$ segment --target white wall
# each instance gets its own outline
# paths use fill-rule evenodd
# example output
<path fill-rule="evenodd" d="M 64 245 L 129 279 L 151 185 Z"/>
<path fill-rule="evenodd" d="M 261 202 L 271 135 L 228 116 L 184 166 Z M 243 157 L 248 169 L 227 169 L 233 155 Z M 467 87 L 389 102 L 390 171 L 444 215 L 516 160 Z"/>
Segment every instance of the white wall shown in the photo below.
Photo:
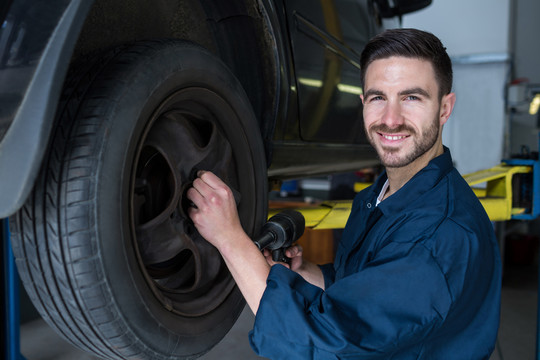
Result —
<path fill-rule="evenodd" d="M 451 150 L 456 167 L 462 173 L 468 173 L 493 166 L 499 163 L 502 158 L 506 119 L 504 105 L 504 91 L 510 66 L 509 60 L 510 18 L 510 0 L 434 0 L 431 6 L 416 13 L 404 16 L 402 26 L 417 28 L 432 32 L 441 39 L 453 61 L 454 73 L 454 91 L 457 97 L 456 107 L 443 132 L 443 141 Z"/>
<path fill-rule="evenodd" d="M 413 27 L 432 32 L 439 37 L 445 45 L 450 56 L 456 56 L 491 53 L 509 53 L 510 0 L 433 0 L 432 4 L 423 10 L 407 15 L 403 19 L 403 27 Z"/>
<path fill-rule="evenodd" d="M 504 86 L 508 68 L 508 63 L 492 62 L 494 63 L 464 64 L 454 64 L 454 86 L 453 90 L 456 94 L 457 100 L 453 113 L 443 130 L 443 143 L 450 148 L 456 168 L 463 174 L 469 173 L 488 168 L 499 164 L 503 157 L 503 145 L 505 130 Z"/>

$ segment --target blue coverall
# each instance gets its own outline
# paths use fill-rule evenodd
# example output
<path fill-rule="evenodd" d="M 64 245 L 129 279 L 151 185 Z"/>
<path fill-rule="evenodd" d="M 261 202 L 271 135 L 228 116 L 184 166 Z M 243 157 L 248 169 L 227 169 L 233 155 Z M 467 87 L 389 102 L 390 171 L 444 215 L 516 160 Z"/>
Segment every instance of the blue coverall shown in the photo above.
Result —
<path fill-rule="evenodd" d="M 251 346 L 259 355 L 274 359 L 488 359 L 494 347 L 499 324 L 501 277 L 501 265 L 499 252 L 492 226 L 482 206 L 468 185 L 453 166 L 450 151 L 446 147 L 444 154 L 434 159 L 399 190 L 376 206 L 376 200 L 386 179 L 385 173 L 369 188 L 356 195 L 352 210 L 336 254 L 335 263 L 321 266 L 325 280 L 325 291 L 306 282 L 301 276 L 279 264 L 272 267 L 250 337 Z"/>

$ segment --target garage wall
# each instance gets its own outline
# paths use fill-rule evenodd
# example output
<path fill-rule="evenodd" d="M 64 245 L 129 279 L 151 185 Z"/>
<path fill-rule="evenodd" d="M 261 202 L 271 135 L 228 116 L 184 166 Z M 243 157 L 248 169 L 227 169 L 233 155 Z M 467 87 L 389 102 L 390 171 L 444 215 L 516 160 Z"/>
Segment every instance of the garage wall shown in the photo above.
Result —
<path fill-rule="evenodd" d="M 457 101 L 454 111 L 443 132 L 443 142 L 451 149 L 456 166 L 461 173 L 468 173 L 498 164 L 503 156 L 507 118 L 505 112 L 505 85 L 508 80 L 510 69 L 510 48 L 511 0 L 455 0 L 451 1 L 433 0 L 432 5 L 422 11 L 403 17 L 403 27 L 413 27 L 432 32 L 440 38 L 447 48 L 453 62 L 454 70 L 454 90 L 457 96 Z"/>
<path fill-rule="evenodd" d="M 509 37 L 511 0 L 455 0 L 451 1 L 441 0 L 433 0 L 431 5 L 425 9 L 405 16 L 403 20 L 403 27 L 417 27 L 432 32 L 442 40 L 451 56 L 458 56 L 478 54 L 505 53 L 509 52 Z"/>

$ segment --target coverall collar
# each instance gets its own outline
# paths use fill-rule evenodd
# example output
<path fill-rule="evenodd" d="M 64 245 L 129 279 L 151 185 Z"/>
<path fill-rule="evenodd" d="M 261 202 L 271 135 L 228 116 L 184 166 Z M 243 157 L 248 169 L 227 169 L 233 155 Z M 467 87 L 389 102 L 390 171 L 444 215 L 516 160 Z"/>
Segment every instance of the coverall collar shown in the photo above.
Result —
<path fill-rule="evenodd" d="M 444 152 L 439 156 L 431 160 L 426 167 L 425 167 L 412 177 L 403 187 L 383 201 L 377 206 L 384 215 L 389 215 L 399 213 L 404 209 L 414 202 L 422 195 L 439 183 L 440 179 L 447 175 L 453 168 L 453 164 L 450 150 L 444 146 Z M 387 178 L 386 170 L 377 180 L 372 189 L 376 200 Z"/>

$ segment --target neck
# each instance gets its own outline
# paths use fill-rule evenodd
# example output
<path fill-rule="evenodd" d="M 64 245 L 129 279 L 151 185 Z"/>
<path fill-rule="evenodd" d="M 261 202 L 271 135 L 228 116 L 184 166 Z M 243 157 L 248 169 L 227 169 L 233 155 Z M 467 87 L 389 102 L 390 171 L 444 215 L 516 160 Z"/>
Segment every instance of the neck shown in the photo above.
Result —
<path fill-rule="evenodd" d="M 387 167 L 386 169 L 389 186 L 387 191 L 383 199 L 385 199 L 400 189 L 415 175 L 421 170 L 428 165 L 431 160 L 440 155 L 443 154 L 444 150 L 442 144 L 438 144 L 406 166 L 400 167 Z"/>

